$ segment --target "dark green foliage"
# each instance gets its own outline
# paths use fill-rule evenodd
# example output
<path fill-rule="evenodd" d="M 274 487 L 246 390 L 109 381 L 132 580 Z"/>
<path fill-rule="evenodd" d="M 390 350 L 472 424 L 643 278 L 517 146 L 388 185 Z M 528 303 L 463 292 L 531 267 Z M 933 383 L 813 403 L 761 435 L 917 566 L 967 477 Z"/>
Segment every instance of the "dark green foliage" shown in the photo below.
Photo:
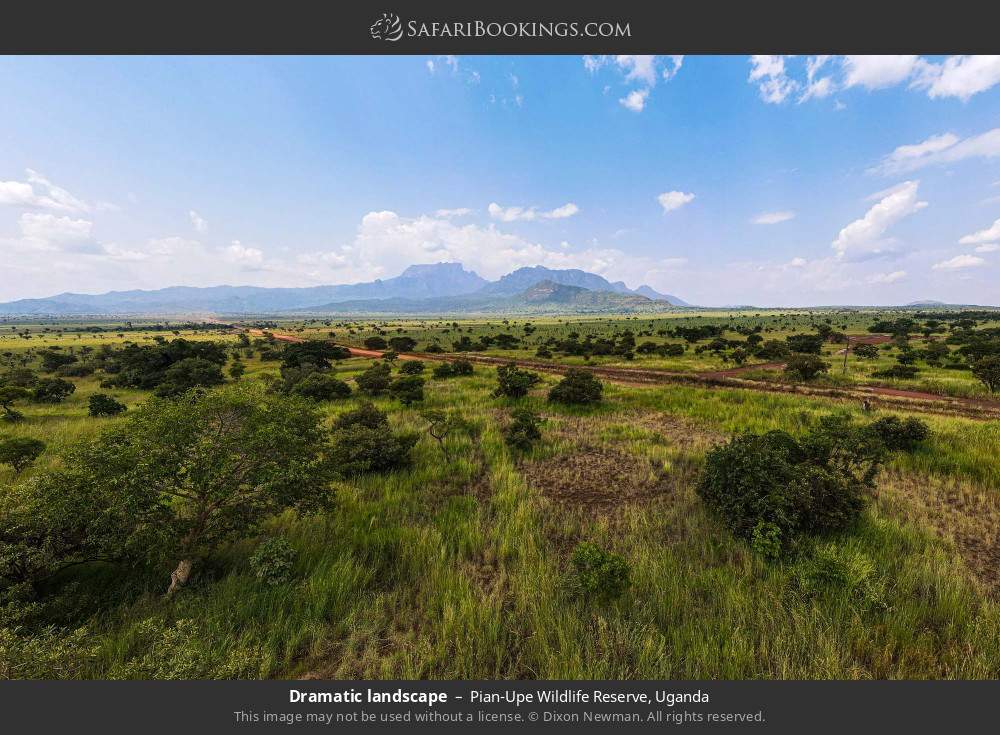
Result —
<path fill-rule="evenodd" d="M 790 350 L 795 353 L 810 354 L 820 354 L 824 340 L 823 336 L 816 334 L 795 334 L 786 337 L 786 341 Z"/>
<path fill-rule="evenodd" d="M 110 426 L 100 436 L 71 448 L 61 469 L 22 484 L 0 499 L 0 585 L 36 582 L 69 565 L 92 561 L 128 561 L 185 562 L 186 573 L 175 582 L 182 586 L 192 563 L 222 542 L 248 534 L 266 518 L 285 509 L 316 510 L 327 506 L 327 463 L 323 455 L 326 444 L 321 417 L 304 402 L 264 392 L 258 386 L 233 385 L 211 393 L 189 395 L 180 400 L 150 399 Z"/>
<path fill-rule="evenodd" d="M 314 401 L 325 401 L 348 397 L 351 393 L 350 385 L 326 373 L 318 372 L 311 372 L 292 386 L 291 392 L 295 394 Z"/>
<path fill-rule="evenodd" d="M 609 552 L 590 542 L 581 542 L 575 549 L 571 558 L 573 573 L 571 580 L 572 589 L 582 599 L 599 603 L 609 603 L 621 597 L 631 584 L 630 576 L 630 568 L 627 562 L 622 556 Z"/>
<path fill-rule="evenodd" d="M 791 349 L 786 342 L 778 340 L 767 340 L 760 345 L 756 352 L 756 356 L 764 360 L 775 361 L 783 360 L 789 357 L 791 353 Z"/>
<path fill-rule="evenodd" d="M 884 446 L 872 431 L 854 426 L 848 416 L 837 415 L 824 418 L 816 428 L 799 441 L 784 431 L 772 431 L 762 435 L 744 433 L 709 451 L 696 492 L 737 536 L 751 542 L 757 550 L 772 556 L 793 548 L 801 537 L 841 530 L 854 523 L 864 508 L 884 452 Z"/>
<path fill-rule="evenodd" d="M 439 379 L 444 379 L 452 377 L 472 375 L 474 371 L 472 363 L 468 360 L 462 359 L 458 359 L 453 361 L 441 363 L 435 366 L 432 373 L 434 378 Z"/>
<path fill-rule="evenodd" d="M 155 394 L 160 397 L 172 397 L 180 395 L 193 388 L 217 386 L 225 382 L 220 364 L 201 358 L 194 357 L 183 359 L 167 368 L 155 390 Z"/>
<path fill-rule="evenodd" d="M 788 359 L 784 369 L 786 374 L 792 377 L 806 381 L 811 380 L 821 373 L 829 372 L 829 364 L 822 360 L 819 356 L 810 354 L 794 354 Z"/>
<path fill-rule="evenodd" d="M 13 408 L 13 404 L 29 397 L 30 394 L 29 389 L 15 385 L 2 385 L 0 388 L 0 406 L 4 411 L 3 420 L 10 422 L 15 422 L 20 421 L 24 415 Z"/>
<path fill-rule="evenodd" d="M 395 433 L 391 430 L 386 415 L 370 403 L 365 403 L 358 408 L 340 415 L 335 421 L 332 428 L 330 457 L 333 469 L 337 474 L 346 477 L 372 472 L 380 472 L 406 467 L 410 462 L 410 452 L 418 438 L 414 433 Z"/>
<path fill-rule="evenodd" d="M 919 444 L 930 436 L 930 430 L 927 424 L 919 419 L 911 417 L 902 420 L 896 416 L 886 416 L 871 423 L 868 428 L 872 432 L 879 438 L 888 450 L 895 451 L 913 451 Z"/>
<path fill-rule="evenodd" d="M 41 367 L 44 372 L 55 372 L 61 367 L 70 365 L 78 362 L 78 357 L 61 351 L 49 349 L 41 351 L 39 355 L 41 359 Z"/>
<path fill-rule="evenodd" d="M 382 394 L 388 391 L 391 380 L 391 368 L 389 364 L 382 362 L 378 362 L 371 366 L 354 379 L 360 390 L 368 395 L 373 396 Z"/>
<path fill-rule="evenodd" d="M 311 340 L 286 345 L 282 353 L 282 367 L 298 367 L 311 366 L 315 369 L 328 369 L 331 365 L 330 360 L 343 360 L 351 356 L 348 349 L 329 342 L 318 340 Z"/>
<path fill-rule="evenodd" d="M 405 375 L 419 375 L 424 372 L 426 367 L 422 361 L 418 360 L 407 360 L 401 365 L 399 372 Z"/>
<path fill-rule="evenodd" d="M 992 392 L 996 392 L 1000 391 L 1000 356 L 996 355 L 992 355 L 978 359 L 972 365 L 972 373 Z"/>
<path fill-rule="evenodd" d="M 93 417 L 108 416 L 115 416 L 127 410 L 126 405 L 120 402 L 110 395 L 98 393 L 91 395 L 88 401 L 88 414 Z"/>
<path fill-rule="evenodd" d="M 365 339 L 364 342 L 365 347 L 369 350 L 384 350 L 387 348 L 388 344 L 385 339 L 379 336 L 373 336 Z"/>
<path fill-rule="evenodd" d="M 388 344 L 390 348 L 398 353 L 410 352 L 414 350 L 417 343 L 413 338 L 405 336 L 397 336 L 389 339 Z"/>
<path fill-rule="evenodd" d="M 438 342 L 433 342 L 426 346 L 423 351 L 429 354 L 439 354 L 444 353 L 444 349 Z"/>
<path fill-rule="evenodd" d="M 129 345 L 108 355 L 105 371 L 112 374 L 111 385 L 144 389 L 154 389 L 164 380 L 166 372 L 171 366 L 185 359 L 196 358 L 214 363 L 221 368 L 228 361 L 225 345 L 212 342 L 193 342 L 182 339 L 175 339 L 168 342 L 164 341 L 155 345 Z"/>
<path fill-rule="evenodd" d="M 282 537 L 271 537 L 261 542 L 248 560 L 250 569 L 254 576 L 266 586 L 271 587 L 289 583 L 292 579 L 297 553 L 288 541 Z"/>
<path fill-rule="evenodd" d="M 508 446 L 519 451 L 529 451 L 534 444 L 542 438 L 540 427 L 543 420 L 539 414 L 529 409 L 523 408 L 517 408 L 511 412 L 511 421 L 503 428 L 503 437 Z"/>
<path fill-rule="evenodd" d="M 32 392 L 32 397 L 34 401 L 41 403 L 60 403 L 76 391 L 76 387 L 72 382 L 59 378 L 41 378 L 35 382 Z"/>
<path fill-rule="evenodd" d="M 5 464 L 11 466 L 17 475 L 35 461 L 46 450 L 46 444 L 39 440 L 27 437 L 14 437 L 0 440 L 0 464 Z"/>
<path fill-rule="evenodd" d="M 549 401 L 567 404 L 589 404 L 598 402 L 602 399 L 603 385 L 589 370 L 578 368 L 573 368 L 568 370 L 562 380 L 550 389 L 548 396 Z"/>
<path fill-rule="evenodd" d="M 897 364 L 880 370 L 874 371 L 871 376 L 882 378 L 905 379 L 912 379 L 918 374 L 919 370 L 917 367 L 911 365 Z"/>
<path fill-rule="evenodd" d="M 868 360 L 876 360 L 879 356 L 879 349 L 876 345 L 870 344 L 860 344 L 852 348 L 852 349 L 857 358 Z"/>
<path fill-rule="evenodd" d="M 408 406 L 415 402 L 423 401 L 424 397 L 424 379 L 417 375 L 404 375 L 397 378 L 391 382 L 389 389 L 389 394 L 404 404 Z"/>
<path fill-rule="evenodd" d="M 246 371 L 246 366 L 242 361 L 237 359 L 230 364 L 228 371 L 229 377 L 236 381 L 240 380 Z"/>
<path fill-rule="evenodd" d="M 493 397 L 502 397 L 517 398 L 525 396 L 542 378 L 536 373 L 520 369 L 514 364 L 510 364 L 497 367 L 497 376 L 498 384 L 493 393 Z"/>

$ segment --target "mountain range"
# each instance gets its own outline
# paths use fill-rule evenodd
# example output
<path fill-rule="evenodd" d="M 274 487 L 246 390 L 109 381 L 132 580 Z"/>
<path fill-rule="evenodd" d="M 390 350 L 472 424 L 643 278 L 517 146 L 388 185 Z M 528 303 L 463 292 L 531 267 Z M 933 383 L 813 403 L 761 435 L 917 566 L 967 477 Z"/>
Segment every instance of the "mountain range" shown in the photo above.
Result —
<path fill-rule="evenodd" d="M 187 287 L 177 286 L 154 290 L 114 291 L 97 295 L 65 293 L 46 298 L 24 299 L 0 304 L 0 314 L 13 315 L 80 316 L 86 315 L 279 314 L 283 312 L 314 313 L 416 313 L 588 311 L 645 311 L 689 305 L 675 296 L 659 293 L 647 285 L 630 290 L 623 281 L 611 282 L 601 276 L 578 269 L 551 269 L 541 266 L 520 268 L 492 282 L 456 263 L 410 265 L 400 276 L 355 284 L 286 288 L 243 286 Z"/>

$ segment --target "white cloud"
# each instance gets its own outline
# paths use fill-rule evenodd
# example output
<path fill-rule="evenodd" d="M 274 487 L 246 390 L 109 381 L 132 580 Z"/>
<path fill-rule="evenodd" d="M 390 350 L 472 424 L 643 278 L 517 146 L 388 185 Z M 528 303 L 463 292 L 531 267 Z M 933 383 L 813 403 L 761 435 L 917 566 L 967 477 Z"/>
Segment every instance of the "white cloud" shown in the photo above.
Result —
<path fill-rule="evenodd" d="M 974 255 L 963 254 L 935 264 L 932 267 L 933 270 L 956 270 L 975 267 L 979 267 L 985 265 L 986 261 L 982 258 Z"/>
<path fill-rule="evenodd" d="M 987 253 L 996 252 L 1000 251 L 1000 244 L 996 243 L 986 243 L 975 248 L 975 252 L 980 253 Z"/>
<path fill-rule="evenodd" d="M 561 219 L 571 217 L 580 211 L 578 206 L 571 202 L 549 211 L 540 211 L 535 207 L 523 207 L 519 206 L 503 207 L 494 202 L 488 205 L 487 210 L 491 217 L 503 222 L 524 221 L 533 221 L 543 219 Z"/>
<path fill-rule="evenodd" d="M 1000 219 L 997 219 L 991 226 L 960 238 L 959 244 L 977 244 L 1000 240 Z"/>
<path fill-rule="evenodd" d="M 433 59 L 427 59 L 425 62 L 426 67 L 432 75 L 435 71 L 435 63 Z"/>
<path fill-rule="evenodd" d="M 869 90 L 881 89 L 898 84 L 908 79 L 918 67 L 919 57 L 915 55 L 848 55 L 843 58 L 844 82 L 845 87 L 861 86 Z"/>
<path fill-rule="evenodd" d="M 761 225 L 769 225 L 776 224 L 791 220 L 795 217 L 795 213 L 791 211 L 778 211 L 774 212 L 767 212 L 759 214 L 751 220 L 751 223 Z"/>
<path fill-rule="evenodd" d="M 649 94 L 649 89 L 643 89 L 641 90 L 634 90 L 630 92 L 624 97 L 619 99 L 619 103 L 631 111 L 637 113 L 643 111 Z"/>
<path fill-rule="evenodd" d="M 927 206 L 926 202 L 917 199 L 918 181 L 907 181 L 890 191 L 861 218 L 850 223 L 841 230 L 832 245 L 838 259 L 862 259 L 883 254 L 890 250 L 891 241 L 887 241 L 883 237 L 889 228 L 902 219 L 919 211 Z"/>
<path fill-rule="evenodd" d="M 229 246 L 224 249 L 223 256 L 230 262 L 252 266 L 258 266 L 262 264 L 264 260 L 264 254 L 260 249 L 243 246 L 238 240 L 234 240 Z"/>
<path fill-rule="evenodd" d="M 867 282 L 871 284 L 892 284 L 905 278 L 907 274 L 905 270 L 898 270 L 887 273 L 879 273 L 868 277 Z"/>
<path fill-rule="evenodd" d="M 657 56 L 653 55 L 598 55 L 600 56 L 583 56 L 584 68 L 593 75 L 605 67 L 615 68 L 621 74 L 623 83 L 635 86 L 619 99 L 619 103 L 627 109 L 637 113 L 643 111 L 651 93 L 660 78 L 668 82 L 677 75 L 683 65 L 684 55 Z M 604 93 L 610 88 L 605 84 Z"/>
<path fill-rule="evenodd" d="M 73 214 L 81 214 L 91 211 L 92 207 L 62 188 L 57 186 L 36 171 L 27 168 L 25 182 L 11 181 L 0 181 L 0 204 L 30 208 L 45 209 Z"/>
<path fill-rule="evenodd" d="M 873 91 L 905 84 L 911 89 L 925 91 L 931 99 L 953 97 L 966 101 L 975 95 L 990 89 L 1000 82 L 1000 55 L 951 56 L 938 63 L 916 55 L 850 55 L 838 57 L 823 55 L 807 57 L 804 63 L 793 61 L 793 57 L 761 55 L 751 57 L 752 69 L 748 81 L 758 85 L 762 99 L 769 103 L 779 104 L 800 89 L 799 103 L 812 99 L 824 99 L 839 90 L 858 88 Z M 838 102 L 837 110 L 844 106 Z"/>
<path fill-rule="evenodd" d="M 92 222 L 85 220 L 47 214 L 26 212 L 20 216 L 19 225 L 23 238 L 36 247 L 47 249 L 76 248 L 92 243 Z"/>
<path fill-rule="evenodd" d="M 921 143 L 899 146 L 870 171 L 874 173 L 891 174 L 912 171 L 930 165 L 950 164 L 973 158 L 984 158 L 988 159 L 1000 157 L 1000 128 L 994 128 L 982 134 L 962 139 L 951 133 L 946 133 L 932 136 Z"/>
<path fill-rule="evenodd" d="M 750 57 L 751 69 L 748 81 L 752 83 L 757 83 L 761 98 L 766 102 L 772 104 L 780 104 L 801 85 L 787 75 L 785 67 L 785 57 L 778 55 L 755 55 Z"/>
<path fill-rule="evenodd" d="M 694 193 L 686 193 L 679 191 L 664 192 L 658 195 L 657 200 L 665 212 L 673 211 L 682 207 L 695 199 Z"/>
<path fill-rule="evenodd" d="M 192 210 L 189 213 L 189 218 L 194 229 L 199 233 L 204 233 L 208 231 L 208 222 L 200 216 L 196 211 Z"/>
<path fill-rule="evenodd" d="M 453 209 L 440 209 L 435 212 L 435 217 L 445 218 L 449 218 L 467 216 L 474 211 L 470 208 L 455 208 Z"/>
<path fill-rule="evenodd" d="M 923 63 L 919 71 L 919 76 L 914 82 L 913 86 L 926 89 L 929 97 L 956 97 L 965 102 L 974 95 L 987 90 L 1000 83 L 1000 55 L 979 55 L 977 56 L 952 56 L 944 60 L 941 64 Z"/>

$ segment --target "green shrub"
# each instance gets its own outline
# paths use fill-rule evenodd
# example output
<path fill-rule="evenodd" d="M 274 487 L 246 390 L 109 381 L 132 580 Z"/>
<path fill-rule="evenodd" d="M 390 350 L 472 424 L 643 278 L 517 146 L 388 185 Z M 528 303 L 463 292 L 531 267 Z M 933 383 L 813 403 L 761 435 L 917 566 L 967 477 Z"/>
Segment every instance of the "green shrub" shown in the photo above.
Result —
<path fill-rule="evenodd" d="M 286 584 L 291 581 L 297 553 L 290 543 L 284 537 L 271 537 L 260 543 L 248 561 L 251 571 L 255 577 L 267 586 L 275 586 Z"/>
<path fill-rule="evenodd" d="M 882 444 L 871 432 L 853 426 L 847 416 L 832 416 L 820 421 L 820 425 L 799 441 L 784 431 L 772 431 L 762 435 L 744 433 L 709 451 L 696 491 L 712 511 L 718 514 L 735 535 L 744 539 L 766 556 L 776 556 L 795 547 L 801 537 L 821 534 L 847 528 L 855 522 L 865 507 L 884 450 Z"/>
<path fill-rule="evenodd" d="M 388 391 L 391 380 L 391 368 L 389 364 L 382 362 L 374 364 L 355 378 L 355 381 L 361 391 L 368 395 L 373 396 L 379 395 Z"/>
<path fill-rule="evenodd" d="M 34 385 L 32 392 L 32 397 L 36 402 L 43 403 L 60 403 L 76 391 L 76 387 L 72 382 L 59 378 L 40 378 Z"/>
<path fill-rule="evenodd" d="M 508 446 L 519 451 L 528 451 L 541 437 L 540 425 L 543 420 L 539 414 L 529 409 L 519 408 L 511 412 L 511 421 L 503 428 L 503 437 Z"/>
<path fill-rule="evenodd" d="M 415 402 L 423 401 L 424 397 L 424 379 L 418 375 L 406 375 L 395 378 L 390 385 L 389 392 L 392 397 L 397 399 L 404 405 L 408 406 Z"/>
<path fill-rule="evenodd" d="M 873 371 L 872 376 L 880 378 L 905 379 L 912 379 L 918 374 L 919 370 L 917 367 L 910 365 L 896 364 L 884 369 Z"/>
<path fill-rule="evenodd" d="M 590 542 L 581 542 L 575 549 L 571 558 L 573 573 L 571 579 L 572 590 L 584 600 L 605 603 L 613 601 L 621 597 L 630 585 L 630 568 L 627 562 L 622 556 L 609 552 Z"/>
<path fill-rule="evenodd" d="M 197 357 L 189 357 L 181 360 L 169 366 L 163 374 L 163 379 L 156 387 L 155 394 L 160 397 L 176 397 L 196 387 L 208 387 L 220 385 L 225 382 L 220 364 L 210 360 Z"/>
<path fill-rule="evenodd" d="M 896 416 L 887 416 L 879 419 L 871 423 L 868 428 L 872 432 L 880 439 L 889 450 L 909 452 L 914 450 L 919 444 L 930 436 L 930 430 L 927 424 L 919 419 L 912 417 L 902 420 Z"/>
<path fill-rule="evenodd" d="M 127 406 L 109 395 L 98 393 L 91 395 L 88 401 L 88 414 L 93 417 L 108 416 L 115 416 L 127 410 Z"/>
<path fill-rule="evenodd" d="M 569 369 L 563 379 L 549 390 L 548 397 L 549 401 L 567 404 L 578 404 L 582 405 L 600 402 L 603 391 L 603 384 L 588 370 L 577 368 Z"/>
<path fill-rule="evenodd" d="M 497 376 L 498 384 L 493 393 L 493 397 L 500 397 L 519 398 L 524 396 L 542 379 L 538 374 L 530 371 L 519 369 L 514 363 L 497 367 Z"/>
<path fill-rule="evenodd" d="M 405 375 L 421 375 L 425 370 L 426 366 L 421 360 L 407 360 L 401 366 L 399 372 Z"/>
<path fill-rule="evenodd" d="M 381 472 L 406 467 L 410 462 L 410 452 L 418 438 L 414 433 L 394 433 L 390 428 L 386 415 L 370 403 L 365 403 L 358 408 L 340 415 L 334 422 L 331 433 L 331 448 L 329 454 L 334 471 L 340 475 L 346 477 L 372 472 Z"/>
<path fill-rule="evenodd" d="M 82 627 L 72 630 L 62 630 L 51 626 L 34 633 L 19 628 L 0 627 L 0 680 L 51 679 L 69 679 L 80 678 L 97 657 L 98 645 L 91 637 L 87 629 Z"/>
<path fill-rule="evenodd" d="M 314 401 L 327 401 L 350 396 L 351 390 L 348 384 L 326 373 L 318 372 L 311 372 L 295 384 L 291 391 L 295 394 Z"/>
<path fill-rule="evenodd" d="M 43 441 L 27 437 L 15 437 L 7 439 L 0 440 L 0 464 L 6 464 L 11 466 L 16 474 L 18 474 L 33 463 L 46 450 L 46 445 Z"/>
<path fill-rule="evenodd" d="M 785 373 L 792 377 L 807 381 L 811 380 L 821 373 L 829 372 L 829 364 L 822 360 L 819 356 L 812 354 L 794 354 L 788 359 L 784 369 Z"/>
<path fill-rule="evenodd" d="M 994 392 L 1000 391 L 1000 355 L 993 355 L 980 358 L 973 363 L 971 369 L 973 374 L 986 386 L 989 391 Z"/>

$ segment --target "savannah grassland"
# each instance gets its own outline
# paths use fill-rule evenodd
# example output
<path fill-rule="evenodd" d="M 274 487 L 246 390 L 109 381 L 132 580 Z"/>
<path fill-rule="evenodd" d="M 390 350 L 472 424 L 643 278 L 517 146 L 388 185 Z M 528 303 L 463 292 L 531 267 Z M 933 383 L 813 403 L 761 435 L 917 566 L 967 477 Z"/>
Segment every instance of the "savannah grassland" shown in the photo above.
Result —
<path fill-rule="evenodd" d="M 421 432 L 410 469 L 337 482 L 335 510 L 321 517 L 280 516 L 269 521 L 265 533 L 285 536 L 298 552 L 292 580 L 276 587 L 262 586 L 246 566 L 258 537 L 226 546 L 201 564 L 188 588 L 172 600 L 163 599 L 163 573 L 148 578 L 98 564 L 67 570 L 57 584 L 72 590 L 30 633 L 72 653 L 40 663 L 32 675 L 53 677 L 582 678 L 998 678 L 1000 672 L 1000 421 L 920 413 L 934 433 L 915 453 L 893 454 L 879 478 L 877 495 L 856 528 L 818 541 L 816 553 L 836 556 L 850 573 L 819 585 L 803 583 L 809 559 L 766 562 L 707 512 L 693 490 L 706 450 L 737 432 L 782 429 L 799 435 L 818 417 L 839 409 L 861 416 L 855 402 L 723 388 L 605 384 L 604 398 L 595 408 L 563 407 L 544 400 L 552 375 L 523 399 L 494 398 L 495 369 L 477 364 L 473 376 L 427 381 L 423 406 L 376 398 L 394 426 Z M 522 332 L 525 320 L 537 327 L 530 340 L 620 326 L 616 319 L 554 319 L 288 322 L 272 326 L 273 331 L 358 346 L 376 330 L 449 346 L 459 333 Z M 62 404 L 17 406 L 27 417 L 0 432 L 43 439 L 48 446 L 42 457 L 19 477 L 0 467 L 0 488 L 57 467 L 63 450 L 120 418 L 88 418 L 86 401 L 94 392 L 109 392 L 133 408 L 149 392 L 99 388 L 99 375 L 72 379 L 77 391 Z M 603 605 L 567 593 L 568 556 L 580 541 L 591 541 L 626 558 L 633 582 L 622 599 Z M 19 361 L 41 347 L 141 343 L 162 332 L 78 333 L 79 324 L 23 324 L 2 328 L 1 359 Z M 545 416 L 540 444 L 524 455 L 510 450 L 500 433 L 516 406 L 530 406 Z M 427 433 L 422 409 L 459 411 L 479 432 L 450 435 L 443 450 Z M 627 365 L 692 371 L 722 368 L 720 358 L 688 352 L 677 358 L 642 357 Z M 940 392 L 978 396 L 982 389 L 967 372 L 926 368 L 918 380 L 956 381 Z M 806 330 L 810 315 L 756 314 L 772 331 L 766 338 Z M 278 365 L 244 353 L 245 381 L 260 381 Z M 335 376 L 349 382 L 374 360 L 354 358 L 337 363 Z M 214 339 L 236 344 L 237 331 L 180 331 L 184 339 Z M 863 333 L 872 316 L 830 316 L 849 333 Z M 330 418 L 361 402 L 356 394 L 320 405 Z M 655 329 L 671 317 L 622 319 L 632 331 Z M 873 367 L 848 357 L 848 379 L 864 381 Z M 826 345 L 832 380 L 840 374 L 839 346 Z M 535 345 L 485 353 L 533 358 Z M 616 364 L 615 357 L 601 357 L 590 364 Z M 699 317 L 729 321 L 728 312 Z"/>

